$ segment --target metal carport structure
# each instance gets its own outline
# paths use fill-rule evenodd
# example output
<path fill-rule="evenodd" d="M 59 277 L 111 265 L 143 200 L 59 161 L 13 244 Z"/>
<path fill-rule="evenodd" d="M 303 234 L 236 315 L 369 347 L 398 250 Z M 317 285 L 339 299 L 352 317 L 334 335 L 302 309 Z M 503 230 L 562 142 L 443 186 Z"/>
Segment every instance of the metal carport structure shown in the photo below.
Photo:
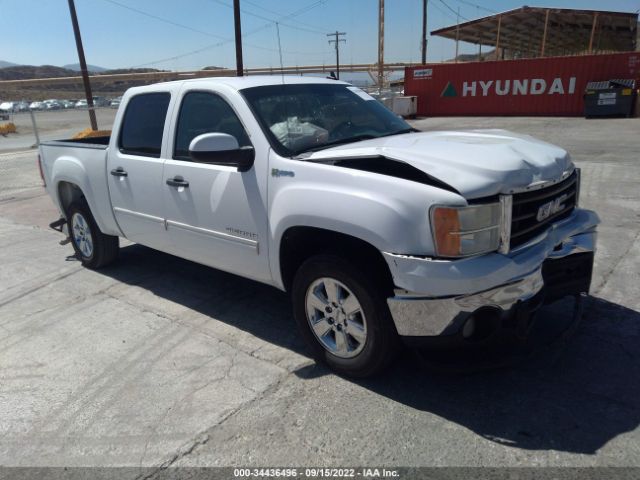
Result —
<path fill-rule="evenodd" d="M 633 51 L 638 47 L 638 13 L 532 7 L 523 7 L 440 29 L 431 32 L 431 34 L 457 41 L 462 41 L 478 45 L 480 59 L 482 46 L 495 47 L 495 60 L 509 58 L 513 59 Z"/>

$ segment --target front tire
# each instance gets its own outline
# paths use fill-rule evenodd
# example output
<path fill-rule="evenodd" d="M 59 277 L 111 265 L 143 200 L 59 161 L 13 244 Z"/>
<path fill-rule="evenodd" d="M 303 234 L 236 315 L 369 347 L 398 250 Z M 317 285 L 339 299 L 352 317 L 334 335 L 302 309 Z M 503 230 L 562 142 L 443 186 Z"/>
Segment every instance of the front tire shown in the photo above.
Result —
<path fill-rule="evenodd" d="M 388 366 L 393 359 L 397 348 L 398 338 L 387 304 L 384 290 L 367 275 L 343 258 L 332 255 L 318 255 L 307 260 L 298 270 L 293 281 L 292 296 L 295 319 L 316 360 L 327 365 L 336 372 L 345 376 L 362 378 L 375 375 Z"/>
<path fill-rule="evenodd" d="M 119 238 L 116 236 L 107 235 L 101 232 L 86 202 L 73 202 L 69 208 L 67 214 L 69 234 L 76 256 L 81 262 L 83 266 L 92 269 L 98 269 L 111 263 L 117 258 L 119 249 Z"/>

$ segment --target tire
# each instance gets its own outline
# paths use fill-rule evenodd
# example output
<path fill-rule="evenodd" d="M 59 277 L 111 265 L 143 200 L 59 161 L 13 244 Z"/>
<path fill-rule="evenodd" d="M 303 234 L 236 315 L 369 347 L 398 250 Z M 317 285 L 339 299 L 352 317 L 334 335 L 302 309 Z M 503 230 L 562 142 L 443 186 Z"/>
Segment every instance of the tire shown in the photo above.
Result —
<path fill-rule="evenodd" d="M 373 281 L 371 275 L 367 275 L 343 258 L 333 255 L 319 255 L 310 258 L 299 268 L 293 280 L 292 299 L 295 319 L 316 361 L 323 363 L 339 374 L 349 377 L 361 378 L 373 376 L 387 367 L 394 358 L 399 340 L 386 301 L 384 290 Z M 329 293 L 329 288 L 338 293 Z"/>
<path fill-rule="evenodd" d="M 78 201 L 71 204 L 67 211 L 69 234 L 76 256 L 81 262 L 83 266 L 92 269 L 98 269 L 111 263 L 117 258 L 119 249 L 119 237 L 115 236 L 107 235 L 101 232 L 86 202 L 82 201 Z"/>

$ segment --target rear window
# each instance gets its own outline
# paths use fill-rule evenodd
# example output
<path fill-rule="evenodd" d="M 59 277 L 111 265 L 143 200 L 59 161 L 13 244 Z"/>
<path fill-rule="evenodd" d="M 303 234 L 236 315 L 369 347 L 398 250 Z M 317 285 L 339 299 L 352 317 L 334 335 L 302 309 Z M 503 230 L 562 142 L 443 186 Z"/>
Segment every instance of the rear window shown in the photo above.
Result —
<path fill-rule="evenodd" d="M 170 93 L 158 93 L 141 94 L 131 98 L 128 103 L 122 124 L 119 142 L 120 152 L 127 154 L 160 158 L 160 155 L 164 126 L 170 98 Z"/>

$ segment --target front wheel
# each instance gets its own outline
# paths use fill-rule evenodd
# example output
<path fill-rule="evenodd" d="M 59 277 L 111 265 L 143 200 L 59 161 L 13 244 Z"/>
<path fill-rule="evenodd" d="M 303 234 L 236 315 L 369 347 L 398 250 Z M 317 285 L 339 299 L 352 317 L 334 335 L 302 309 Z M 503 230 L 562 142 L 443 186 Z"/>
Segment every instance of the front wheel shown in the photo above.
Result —
<path fill-rule="evenodd" d="M 73 202 L 69 208 L 67 214 L 69 233 L 76 256 L 86 268 L 96 269 L 105 266 L 114 261 L 117 257 L 119 249 L 119 238 L 116 236 L 107 235 L 101 232 L 94 219 L 86 202 Z"/>
<path fill-rule="evenodd" d="M 326 364 L 338 373 L 352 377 L 366 377 L 374 375 L 386 367 L 394 357 L 398 338 L 386 301 L 384 291 L 366 275 L 346 260 L 332 255 L 319 255 L 308 260 L 300 267 L 294 279 L 292 293 L 295 319 L 316 360 Z"/>

